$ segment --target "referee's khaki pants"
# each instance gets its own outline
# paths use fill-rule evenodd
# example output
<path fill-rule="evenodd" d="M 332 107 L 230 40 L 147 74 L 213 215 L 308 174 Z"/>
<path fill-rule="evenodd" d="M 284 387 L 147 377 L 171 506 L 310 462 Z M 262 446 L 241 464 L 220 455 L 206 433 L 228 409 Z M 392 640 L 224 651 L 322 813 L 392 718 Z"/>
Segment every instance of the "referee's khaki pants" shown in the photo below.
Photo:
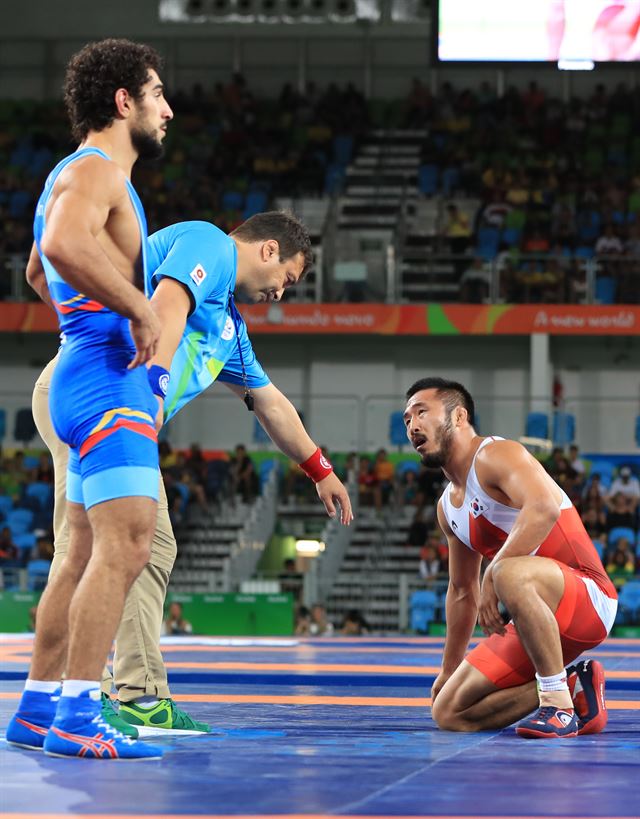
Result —
<path fill-rule="evenodd" d="M 169 517 L 167 499 L 162 478 L 160 486 L 156 528 L 152 545 L 150 561 L 134 583 L 127 597 L 120 625 L 117 633 L 112 677 L 106 666 L 103 674 L 102 691 L 110 693 L 114 682 L 120 702 L 128 702 L 145 695 L 160 698 L 170 697 L 165 668 L 159 646 L 164 604 L 170 574 L 176 557 L 177 547 Z M 45 368 L 36 382 L 32 402 L 33 416 L 40 435 L 49 449 L 53 458 L 55 479 L 54 534 L 55 553 L 51 568 L 51 575 L 57 571 L 68 551 L 69 536 L 66 518 L 66 479 L 69 448 L 57 437 L 50 418 L 49 407 L 49 387 L 57 360 L 55 357 Z"/>

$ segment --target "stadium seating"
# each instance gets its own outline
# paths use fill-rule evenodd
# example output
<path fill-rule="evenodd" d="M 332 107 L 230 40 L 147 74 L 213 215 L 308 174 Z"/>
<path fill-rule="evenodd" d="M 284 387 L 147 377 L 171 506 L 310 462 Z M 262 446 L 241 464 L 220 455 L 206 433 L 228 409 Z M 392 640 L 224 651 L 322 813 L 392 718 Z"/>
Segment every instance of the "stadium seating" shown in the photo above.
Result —
<path fill-rule="evenodd" d="M 411 596 L 410 605 L 410 628 L 414 631 L 427 634 L 430 622 L 434 621 L 436 608 L 438 604 L 438 599 L 435 592 L 428 590 L 415 591 Z"/>
<path fill-rule="evenodd" d="M 403 417 L 403 411 L 395 411 L 390 414 L 389 427 L 389 439 L 391 444 L 401 448 L 408 443 L 407 433 Z"/>
<path fill-rule="evenodd" d="M 620 621 L 624 623 L 633 623 L 640 615 L 640 581 L 636 580 L 628 580 L 621 588 L 619 594 L 619 613 Z"/>
<path fill-rule="evenodd" d="M 537 412 L 529 412 L 527 416 L 525 433 L 527 437 L 537 438 L 545 440 L 549 438 L 549 422 L 548 417 L 545 413 Z"/>
<path fill-rule="evenodd" d="M 564 447 L 572 443 L 575 439 L 575 415 L 560 411 L 556 411 L 553 415 L 553 441 L 555 446 Z"/>

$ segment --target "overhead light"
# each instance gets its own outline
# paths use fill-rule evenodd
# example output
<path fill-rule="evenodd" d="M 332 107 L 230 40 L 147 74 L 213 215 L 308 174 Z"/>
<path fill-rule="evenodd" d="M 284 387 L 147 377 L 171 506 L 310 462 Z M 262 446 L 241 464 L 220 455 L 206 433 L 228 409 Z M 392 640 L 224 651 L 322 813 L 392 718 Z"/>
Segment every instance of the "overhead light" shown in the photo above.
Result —
<path fill-rule="evenodd" d="M 325 543 L 317 540 L 302 539 L 296 541 L 296 552 L 301 555 L 310 557 L 314 557 L 325 550 Z"/>

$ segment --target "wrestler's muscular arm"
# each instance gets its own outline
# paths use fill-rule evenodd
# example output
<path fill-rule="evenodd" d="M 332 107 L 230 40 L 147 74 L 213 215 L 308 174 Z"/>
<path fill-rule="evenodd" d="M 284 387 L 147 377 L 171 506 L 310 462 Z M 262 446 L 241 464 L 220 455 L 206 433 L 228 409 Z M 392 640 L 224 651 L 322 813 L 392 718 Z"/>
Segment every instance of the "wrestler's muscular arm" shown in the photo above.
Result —
<path fill-rule="evenodd" d="M 539 463 L 518 442 L 505 440 L 494 442 L 480 450 L 476 459 L 476 472 L 481 485 L 490 496 L 504 504 L 520 510 L 510 534 L 485 571 L 482 585 L 479 615 L 479 624 L 487 634 L 504 632 L 504 624 L 498 609 L 498 599 L 493 587 L 492 570 L 496 563 L 510 557 L 529 555 L 546 539 L 560 515 L 561 491 Z"/>
<path fill-rule="evenodd" d="M 306 431 L 294 406 L 285 395 L 272 384 L 252 390 L 254 401 L 254 411 L 260 422 L 278 448 L 290 458 L 298 463 L 302 463 L 313 455 L 317 447 Z M 353 519 L 351 504 L 347 490 L 333 471 L 316 485 L 316 490 L 328 514 L 333 517 L 336 513 L 335 502 L 339 503 L 341 510 L 341 522 L 347 526 Z M 244 388 L 231 384 L 226 385 L 241 398 L 244 394 Z"/>
<path fill-rule="evenodd" d="M 477 619 L 480 590 L 479 578 L 481 559 L 481 555 L 467 548 L 453 533 L 447 522 L 440 500 L 438 504 L 438 522 L 447 539 L 449 547 L 449 583 L 446 599 L 446 635 L 443 656 L 442 668 L 432 687 L 431 694 L 434 699 L 452 674 L 462 662 Z"/>
<path fill-rule="evenodd" d="M 131 332 L 137 353 L 128 367 L 132 368 L 148 361 L 155 352 L 160 331 L 160 325 L 145 296 L 133 283 L 133 269 L 140 252 L 140 236 L 127 191 L 125 173 L 113 163 L 96 156 L 90 156 L 71 164 L 56 181 L 46 216 L 46 228 L 41 243 L 41 249 L 65 281 L 80 292 L 130 320 Z"/>

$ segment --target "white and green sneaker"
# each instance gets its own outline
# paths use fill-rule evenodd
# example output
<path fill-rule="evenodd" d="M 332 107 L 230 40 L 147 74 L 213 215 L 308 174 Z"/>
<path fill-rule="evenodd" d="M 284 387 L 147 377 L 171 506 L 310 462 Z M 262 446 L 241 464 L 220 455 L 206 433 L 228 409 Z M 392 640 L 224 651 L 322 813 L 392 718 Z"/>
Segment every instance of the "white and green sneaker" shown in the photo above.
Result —
<path fill-rule="evenodd" d="M 132 726 L 170 730 L 177 730 L 207 733 L 211 730 L 209 724 L 195 720 L 185 712 L 176 706 L 175 702 L 170 698 L 166 698 L 147 708 L 134 702 L 120 703 L 119 716 Z"/>
<path fill-rule="evenodd" d="M 126 736 L 134 739 L 138 739 L 138 730 L 131 724 L 122 717 L 116 709 L 110 697 L 105 693 L 101 691 L 101 712 L 103 720 Z"/>

